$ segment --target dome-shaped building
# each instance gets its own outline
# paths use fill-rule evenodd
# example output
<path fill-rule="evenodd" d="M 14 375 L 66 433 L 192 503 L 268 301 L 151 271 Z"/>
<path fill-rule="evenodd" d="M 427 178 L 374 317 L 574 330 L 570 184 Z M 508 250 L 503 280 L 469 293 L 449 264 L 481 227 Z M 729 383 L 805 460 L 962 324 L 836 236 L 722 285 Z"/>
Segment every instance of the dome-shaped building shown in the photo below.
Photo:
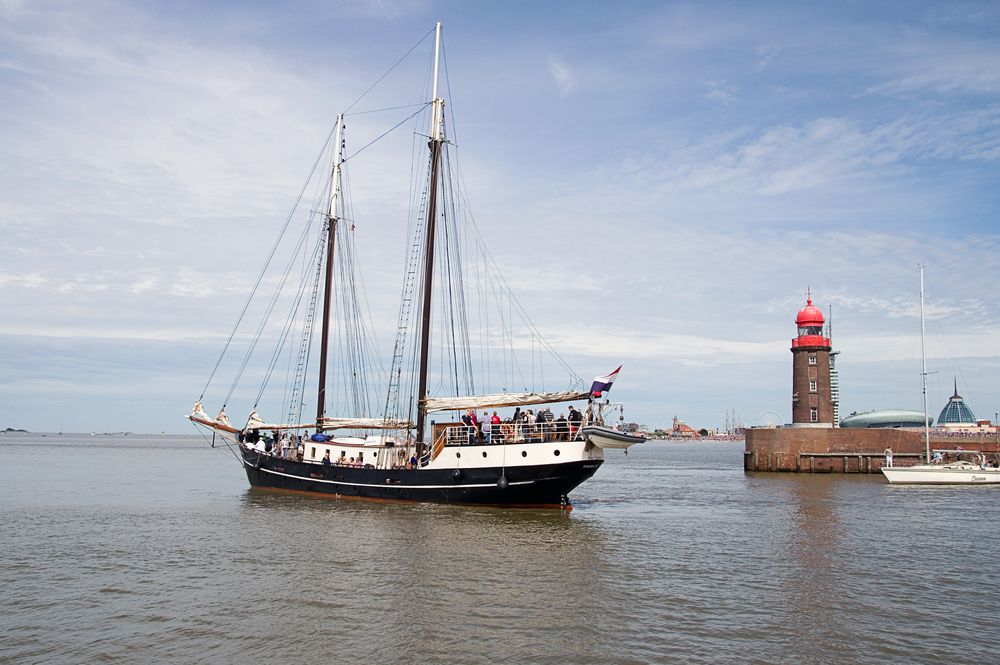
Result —
<path fill-rule="evenodd" d="M 883 410 L 852 414 L 839 423 L 842 428 L 916 428 L 924 426 L 924 414 L 917 411 L 898 409 Z M 933 419 L 927 416 L 927 426 L 933 426 Z"/>
<path fill-rule="evenodd" d="M 970 407 L 966 405 L 962 397 L 958 395 L 957 388 L 957 378 L 955 382 L 954 392 L 940 414 L 938 420 L 938 426 L 969 426 L 976 425 L 977 421 L 975 416 Z"/>

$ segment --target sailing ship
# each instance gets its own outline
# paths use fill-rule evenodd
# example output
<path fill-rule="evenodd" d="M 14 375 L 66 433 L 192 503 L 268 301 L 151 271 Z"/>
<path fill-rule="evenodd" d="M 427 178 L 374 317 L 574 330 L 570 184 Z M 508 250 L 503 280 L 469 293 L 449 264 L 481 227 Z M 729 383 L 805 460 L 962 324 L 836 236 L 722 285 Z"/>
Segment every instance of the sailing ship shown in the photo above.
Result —
<path fill-rule="evenodd" d="M 604 448 L 627 448 L 646 439 L 624 432 L 622 407 L 604 398 L 621 368 L 586 385 L 539 332 L 512 293 L 470 215 L 459 212 L 459 178 L 441 90 L 442 30 L 440 22 L 434 26 L 431 94 L 407 120 L 430 115 L 430 135 L 414 131 L 417 147 L 427 146 L 420 167 L 413 170 L 411 190 L 418 193 L 411 204 L 409 242 L 390 370 L 382 368 L 360 276 L 361 263 L 355 242 L 355 219 L 347 189 L 346 168 L 358 153 L 346 156 L 346 112 L 338 115 L 326 158 L 316 161 L 332 168 L 315 169 L 324 185 L 296 241 L 288 218 L 189 418 L 235 452 L 252 487 L 367 499 L 568 508 L 570 492 L 595 473 L 604 461 Z M 270 336 L 276 342 L 255 394 L 238 388 L 258 350 Z M 205 396 L 222 367 L 233 367 L 234 379 L 214 419 L 203 408 Z M 246 425 L 236 427 L 225 413 L 230 401 L 242 394 L 254 400 Z M 316 366 L 316 419 L 303 420 L 309 369 Z M 262 305 L 266 316 L 253 333 L 238 334 L 252 304 Z M 277 255 L 287 235 L 292 248 L 279 279 L 264 278 L 270 265 L 281 265 Z M 479 276 L 478 294 L 500 312 L 466 304 L 472 277 Z M 276 398 L 269 389 L 285 357 L 287 382 Z M 268 404 L 288 415 L 285 421 L 268 421 L 260 415 Z M 569 417 L 555 418 L 552 409 L 570 402 Z M 256 293 L 268 283 L 277 284 L 271 298 Z M 313 346 L 313 332 L 318 319 L 320 335 L 318 353 Z M 288 313 L 283 323 L 273 325 L 282 305 Z M 500 417 L 499 410 L 512 408 L 514 416 Z M 553 378 L 552 364 L 561 369 L 560 378 Z M 466 257 L 472 246 L 477 261 Z"/>
<path fill-rule="evenodd" d="M 988 466 L 986 456 L 979 451 L 963 451 L 936 450 L 932 459 L 930 444 L 930 423 L 927 404 L 927 377 L 925 343 L 924 297 L 924 269 L 922 264 L 919 269 L 920 279 L 921 366 L 922 370 L 923 413 L 925 452 L 925 463 L 906 467 L 884 466 L 880 469 L 890 484 L 907 484 L 911 485 L 940 484 L 952 485 L 957 484 L 993 484 L 1000 483 L 1000 468 Z M 943 454 L 954 454 L 956 459 L 951 462 L 943 462 Z M 974 462 L 961 458 L 969 455 Z"/>

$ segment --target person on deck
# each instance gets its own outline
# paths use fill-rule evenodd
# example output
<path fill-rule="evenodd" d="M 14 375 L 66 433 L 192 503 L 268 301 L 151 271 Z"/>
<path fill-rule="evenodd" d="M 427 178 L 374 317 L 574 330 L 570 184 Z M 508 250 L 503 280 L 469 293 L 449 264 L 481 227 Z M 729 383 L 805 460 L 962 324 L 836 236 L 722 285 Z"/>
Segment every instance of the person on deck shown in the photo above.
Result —
<path fill-rule="evenodd" d="M 574 439 L 582 421 L 583 417 L 581 413 L 572 405 L 569 408 L 569 415 L 568 419 L 569 423 L 569 428 L 570 440 Z"/>
<path fill-rule="evenodd" d="M 893 467 L 893 452 L 891 448 L 887 447 L 884 452 L 885 454 L 885 466 L 890 468 Z"/>
<path fill-rule="evenodd" d="M 481 424 L 478 419 L 477 415 L 475 411 L 470 409 L 468 412 L 471 422 L 473 429 L 473 436 L 477 439 L 481 438 L 482 433 L 481 430 Z"/>
<path fill-rule="evenodd" d="M 327 450 L 322 460 L 322 464 L 325 466 L 331 466 L 332 462 L 331 461 L 330 452 L 331 451 Z"/>
<path fill-rule="evenodd" d="M 491 437 L 501 437 L 501 427 L 502 421 L 498 415 L 497 411 L 493 411 L 493 414 L 490 420 Z"/>
<path fill-rule="evenodd" d="M 566 441 L 569 430 L 569 425 L 564 413 L 563 412 L 556 421 L 556 439 L 562 441 Z"/>
<path fill-rule="evenodd" d="M 475 427 L 475 418 L 472 410 L 467 410 L 466 414 L 462 416 L 461 421 L 466 428 L 467 443 L 471 445 L 474 441 L 476 428 Z"/>

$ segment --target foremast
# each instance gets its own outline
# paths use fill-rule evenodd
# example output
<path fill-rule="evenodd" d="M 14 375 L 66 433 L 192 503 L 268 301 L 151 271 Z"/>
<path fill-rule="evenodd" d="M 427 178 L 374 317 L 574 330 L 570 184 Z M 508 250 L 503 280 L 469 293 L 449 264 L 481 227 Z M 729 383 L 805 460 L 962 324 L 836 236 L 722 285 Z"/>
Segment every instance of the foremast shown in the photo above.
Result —
<path fill-rule="evenodd" d="M 416 450 L 418 458 L 422 457 L 425 445 L 424 433 L 427 410 L 426 404 L 427 394 L 432 297 L 432 287 L 434 264 L 435 230 L 440 159 L 442 147 L 444 141 L 442 127 L 444 100 L 439 97 L 439 70 L 442 22 L 437 22 L 435 28 L 435 47 L 432 98 L 432 120 L 429 146 L 431 158 L 425 240 L 423 289 L 421 327 L 416 434 Z"/>
<path fill-rule="evenodd" d="M 327 233 L 324 289 L 318 383 L 316 429 L 317 433 L 323 431 L 323 422 L 325 417 L 328 352 L 329 343 L 335 238 L 337 223 L 337 203 L 340 193 L 343 156 L 343 144 L 344 116 L 340 113 L 337 117 L 335 133 L 334 154 L 326 228 Z"/>

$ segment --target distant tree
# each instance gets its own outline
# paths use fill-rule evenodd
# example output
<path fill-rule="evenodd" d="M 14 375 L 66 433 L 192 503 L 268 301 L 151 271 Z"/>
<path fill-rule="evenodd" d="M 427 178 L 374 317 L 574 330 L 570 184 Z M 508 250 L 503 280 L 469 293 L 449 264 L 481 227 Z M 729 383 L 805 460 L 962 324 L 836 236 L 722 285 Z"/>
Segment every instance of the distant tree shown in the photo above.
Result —
<path fill-rule="evenodd" d="M 639 423 L 623 423 L 623 430 L 626 432 L 631 433 L 639 431 L 640 427 Z"/>
<path fill-rule="evenodd" d="M 703 428 L 698 431 L 698 432 L 700 436 L 704 437 L 708 436 L 708 430 L 704 428 Z"/>

